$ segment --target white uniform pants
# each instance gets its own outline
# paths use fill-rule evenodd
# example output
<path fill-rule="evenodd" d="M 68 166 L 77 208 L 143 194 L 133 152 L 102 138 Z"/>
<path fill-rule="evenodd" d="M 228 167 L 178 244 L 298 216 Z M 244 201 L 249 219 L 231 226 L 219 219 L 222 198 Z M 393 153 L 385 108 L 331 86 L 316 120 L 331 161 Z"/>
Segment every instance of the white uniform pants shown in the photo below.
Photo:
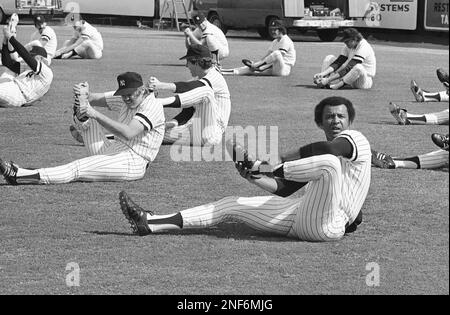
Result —
<path fill-rule="evenodd" d="M 23 106 L 27 102 L 24 96 L 18 86 L 13 80 L 6 78 L 0 78 L 0 107 L 19 107 Z"/>
<path fill-rule="evenodd" d="M 213 226 L 228 220 L 236 220 L 242 222 L 259 231 L 285 236 L 307 241 L 330 241 L 342 238 L 348 218 L 339 207 L 341 199 L 342 173 L 340 161 L 337 157 L 330 155 L 322 155 L 285 163 L 284 170 L 286 179 L 301 182 L 310 182 L 305 188 L 305 195 L 299 199 L 283 198 L 275 196 L 242 198 L 238 197 L 227 197 L 217 202 L 182 211 L 183 223 L 183 228 L 203 228 Z"/>
<path fill-rule="evenodd" d="M 90 182 L 109 181 L 130 181 L 142 179 L 144 177 L 147 165 L 147 161 L 135 153 L 125 145 L 119 141 L 113 140 L 108 140 L 104 134 L 103 129 L 97 121 L 91 119 L 81 128 L 86 148 L 90 156 L 58 167 L 39 169 L 42 184 L 60 184 L 78 181 Z"/>
<path fill-rule="evenodd" d="M 364 68 L 361 64 L 357 64 L 342 78 L 344 83 L 350 86 L 355 89 L 370 89 L 373 85 L 373 80 L 371 76 L 369 76 Z M 326 70 L 335 60 L 337 58 L 331 54 L 324 59 L 322 67 L 322 71 Z"/>

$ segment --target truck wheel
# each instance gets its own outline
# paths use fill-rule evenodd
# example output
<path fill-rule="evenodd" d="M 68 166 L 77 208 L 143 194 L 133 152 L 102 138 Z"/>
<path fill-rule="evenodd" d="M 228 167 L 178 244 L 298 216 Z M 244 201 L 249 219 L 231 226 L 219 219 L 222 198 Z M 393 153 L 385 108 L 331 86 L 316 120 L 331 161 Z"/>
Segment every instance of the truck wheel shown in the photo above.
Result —
<path fill-rule="evenodd" d="M 208 21 L 216 26 L 222 30 L 224 34 L 226 34 L 228 30 L 227 29 L 225 25 L 224 25 L 220 19 L 219 15 L 215 12 L 214 12 L 210 14 L 208 18 Z"/>
<path fill-rule="evenodd" d="M 335 40 L 338 34 L 338 29 L 318 29 L 317 32 L 318 36 L 322 41 L 327 42 L 331 42 Z"/>

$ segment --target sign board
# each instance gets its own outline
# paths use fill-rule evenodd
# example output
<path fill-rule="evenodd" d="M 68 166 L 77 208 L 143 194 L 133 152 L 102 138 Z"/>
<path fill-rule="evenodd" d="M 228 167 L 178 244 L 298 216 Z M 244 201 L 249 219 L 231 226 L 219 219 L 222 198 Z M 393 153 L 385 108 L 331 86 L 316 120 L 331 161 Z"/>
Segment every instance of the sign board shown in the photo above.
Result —
<path fill-rule="evenodd" d="M 364 18 L 358 18 L 355 22 L 355 27 L 368 27 L 388 29 L 416 30 L 417 26 L 418 0 L 377 0 L 369 3 Z"/>
<path fill-rule="evenodd" d="M 425 14 L 424 19 L 425 17 L 424 25 L 426 30 L 449 31 L 449 15 L 448 17 L 449 9 L 449 0 L 425 0 Z"/>

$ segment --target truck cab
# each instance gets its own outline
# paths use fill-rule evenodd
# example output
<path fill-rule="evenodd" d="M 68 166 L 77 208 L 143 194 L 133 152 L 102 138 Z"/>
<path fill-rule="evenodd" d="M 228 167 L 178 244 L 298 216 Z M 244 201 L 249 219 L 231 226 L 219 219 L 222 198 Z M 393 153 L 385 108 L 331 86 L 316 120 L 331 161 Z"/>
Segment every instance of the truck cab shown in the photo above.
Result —
<path fill-rule="evenodd" d="M 0 0 L 0 23 L 5 23 L 7 19 L 11 14 L 16 13 L 19 15 L 31 15 L 40 14 L 47 15 L 62 14 L 63 10 L 62 5 L 62 0 Z"/>

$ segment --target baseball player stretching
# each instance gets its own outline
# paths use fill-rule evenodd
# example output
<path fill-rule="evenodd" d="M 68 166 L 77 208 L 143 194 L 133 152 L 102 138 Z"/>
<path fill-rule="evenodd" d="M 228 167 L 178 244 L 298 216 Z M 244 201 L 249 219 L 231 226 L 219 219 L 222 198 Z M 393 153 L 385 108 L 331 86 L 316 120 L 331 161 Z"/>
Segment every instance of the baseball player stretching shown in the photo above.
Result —
<path fill-rule="evenodd" d="M 103 40 L 101 35 L 99 31 L 94 27 L 84 20 L 80 20 L 75 22 L 73 26 L 75 31 L 73 37 L 69 40 L 64 43 L 63 47 L 56 51 L 54 59 L 67 59 L 73 57 L 78 56 L 84 59 L 99 59 L 102 57 L 103 45 Z"/>
<path fill-rule="evenodd" d="M 395 169 L 399 168 L 410 169 L 437 169 L 449 166 L 449 135 L 443 135 L 435 133 L 431 136 L 433 142 L 441 149 L 424 154 L 412 156 L 404 158 L 400 157 L 392 157 L 388 154 L 372 150 L 372 165 L 379 168 L 386 169 Z"/>
<path fill-rule="evenodd" d="M 54 31 L 51 27 L 47 25 L 44 16 L 38 15 L 33 18 L 36 30 L 31 36 L 31 41 L 27 44 L 25 46 L 27 49 L 33 46 L 39 46 L 44 47 L 47 53 L 47 57 L 50 65 L 51 61 L 54 57 L 56 52 L 57 46 L 57 39 L 56 35 Z"/>
<path fill-rule="evenodd" d="M 114 93 L 89 93 L 87 83 L 76 85 L 74 89 L 76 97 L 74 109 L 74 119 L 80 125 L 89 157 L 78 160 L 62 166 L 32 170 L 19 167 L 15 164 L 0 160 L 0 172 L 8 183 L 12 185 L 29 184 L 61 184 L 76 181 L 94 182 L 99 181 L 131 181 L 143 178 L 149 163 L 154 160 L 159 150 L 164 135 L 164 114 L 162 105 L 155 97 L 153 93 L 144 87 L 141 76 L 133 72 L 128 72 L 118 76 L 119 89 Z M 120 110 L 118 121 L 113 120 L 94 109 L 91 105 L 101 107 L 108 107 L 112 110 Z M 106 139 L 103 128 L 116 136 L 114 142 Z"/>
<path fill-rule="evenodd" d="M 175 117 L 166 123 L 166 131 L 163 144 L 196 145 L 194 146 L 214 145 L 222 142 L 222 136 L 228 124 L 231 108 L 230 93 L 226 82 L 222 75 L 215 68 L 209 51 L 207 47 L 200 45 L 193 45 L 188 48 L 187 55 L 181 58 L 187 60 L 186 66 L 190 70 L 192 77 L 198 79 L 193 81 L 169 83 L 161 82 L 157 79 L 152 77 L 149 82 L 150 88 L 154 90 L 165 90 L 180 94 L 172 97 L 160 99 L 165 107 L 183 108 L 181 112 Z"/>
<path fill-rule="evenodd" d="M 274 20 L 269 28 L 271 35 L 275 38 L 271 44 L 266 55 L 261 60 L 254 62 L 247 59 L 242 60 L 246 67 L 231 69 L 222 69 L 221 72 L 225 75 L 255 75 L 278 76 L 289 76 L 292 68 L 296 62 L 296 52 L 293 41 L 289 37 L 282 20 Z"/>
<path fill-rule="evenodd" d="M 124 191 L 120 193 L 120 206 L 125 216 L 129 221 L 134 231 L 140 235 L 145 235 L 162 231 L 195 228 L 205 228 L 216 225 L 227 220 L 239 220 L 259 231 L 307 241 L 331 241 L 341 239 L 346 231 L 354 231 L 362 219 L 361 209 L 369 190 L 371 173 L 371 151 L 369 142 L 360 132 L 349 129 L 355 115 L 354 107 L 349 100 L 339 97 L 333 97 L 322 100 L 315 108 L 315 122 L 325 133 L 327 141 L 309 144 L 286 154 L 280 158 L 281 164 L 273 166 L 261 161 L 253 161 L 241 152 L 242 159 L 238 158 L 240 147 L 233 145 L 235 161 L 242 160 L 236 164 L 240 174 L 250 182 L 277 196 L 242 198 L 244 197 L 228 197 L 216 202 L 168 215 L 156 215 L 141 208 L 130 199 Z M 302 188 L 305 195 L 298 199 L 285 198 Z"/>
<path fill-rule="evenodd" d="M 0 78 L 0 107 L 20 107 L 26 105 L 30 105 L 39 99 L 47 93 L 53 79 L 53 73 L 48 65 L 47 54 L 44 48 L 37 46 L 33 46 L 30 52 L 21 44 L 15 38 L 15 29 L 8 26 L 4 27 L 3 31 L 4 35 L 2 50 L 2 63 L 12 71 L 18 74 L 20 71 L 20 63 L 11 59 L 11 51 L 8 47 L 10 44 L 18 54 L 25 62 L 31 70 L 22 72 L 16 77 L 12 76 L 4 78 Z"/>
<path fill-rule="evenodd" d="M 373 79 L 376 73 L 376 59 L 375 54 L 371 46 L 356 29 L 352 28 L 344 29 L 342 41 L 346 44 L 338 58 L 332 55 L 327 56 L 324 61 L 322 67 L 322 71 L 314 76 L 313 82 L 320 87 L 325 87 L 336 90 L 341 88 L 346 85 L 358 89 L 370 89 L 373 84 Z"/>
<path fill-rule="evenodd" d="M 184 31 L 185 37 L 185 44 L 187 49 L 192 45 L 204 45 L 209 49 L 217 64 L 220 64 L 221 60 L 229 56 L 229 47 L 228 42 L 225 35 L 220 28 L 209 22 L 206 18 L 202 13 L 198 13 L 197 15 L 193 16 L 193 20 L 197 27 L 193 32 L 188 26 Z"/>

